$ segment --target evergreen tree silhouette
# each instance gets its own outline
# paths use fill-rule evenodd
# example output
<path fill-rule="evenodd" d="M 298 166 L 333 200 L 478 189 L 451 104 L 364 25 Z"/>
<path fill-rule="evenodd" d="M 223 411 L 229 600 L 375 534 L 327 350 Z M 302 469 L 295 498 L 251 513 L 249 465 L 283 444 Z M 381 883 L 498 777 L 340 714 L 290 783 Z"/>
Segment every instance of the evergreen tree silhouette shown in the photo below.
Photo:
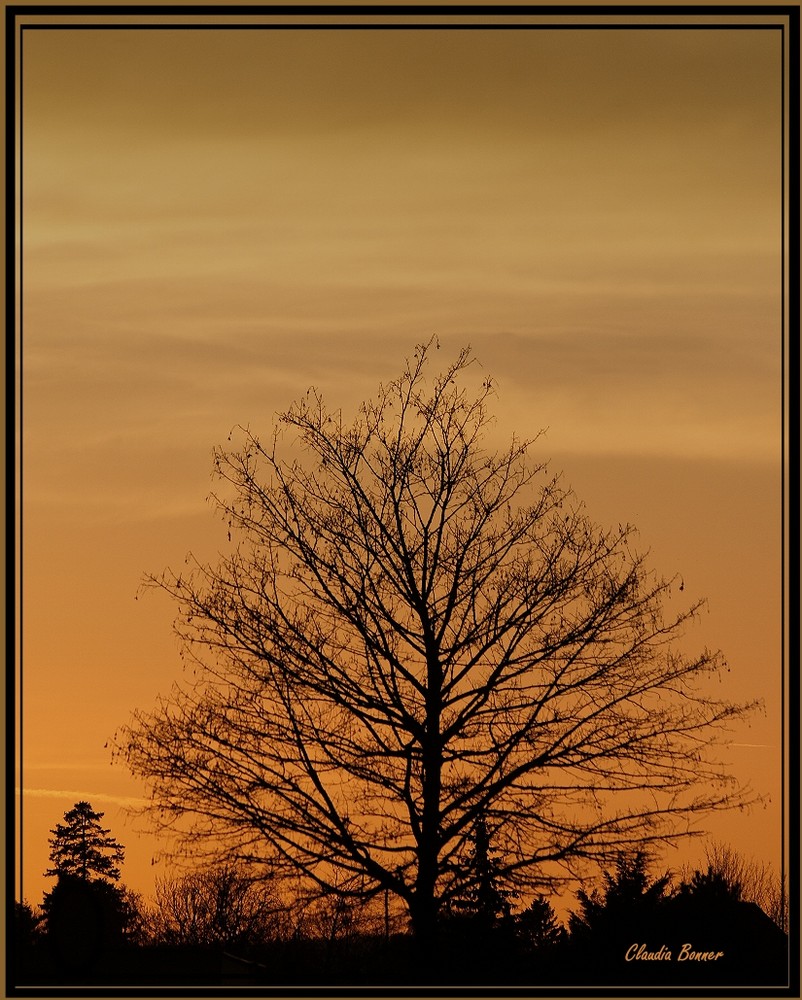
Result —
<path fill-rule="evenodd" d="M 595 890 L 589 894 L 582 889 L 576 893 L 581 907 L 579 912 L 571 914 L 568 924 L 573 937 L 584 937 L 591 933 L 605 937 L 612 933 L 618 934 L 625 927 L 628 933 L 630 926 L 638 927 L 644 919 L 652 915 L 665 899 L 671 875 L 665 875 L 651 882 L 648 870 L 649 858 L 645 852 L 639 851 L 631 855 L 621 855 L 617 860 L 614 872 L 605 872 L 603 891 Z"/>
<path fill-rule="evenodd" d="M 678 895 L 681 899 L 693 898 L 704 903 L 720 905 L 737 902 L 742 899 L 742 887 L 740 882 L 728 879 L 725 874 L 714 869 L 711 864 L 706 871 L 696 870 L 693 874 L 689 882 L 684 882 L 679 886 Z"/>
<path fill-rule="evenodd" d="M 116 881 L 120 878 L 119 864 L 124 860 L 124 848 L 110 835 L 110 830 L 102 828 L 99 821 L 105 813 L 94 811 L 89 802 L 81 801 L 65 814 L 65 824 L 59 824 L 51 831 L 55 836 L 49 840 L 51 847 L 50 857 L 53 867 L 46 872 L 47 876 L 74 876 L 85 882 L 100 878 Z"/>
<path fill-rule="evenodd" d="M 639 851 L 633 854 L 622 854 L 616 862 L 615 869 L 605 873 L 603 887 L 592 892 L 578 891 L 579 911 L 570 913 L 569 924 L 572 975 L 580 982 L 597 981 L 603 983 L 652 981 L 654 962 L 627 962 L 624 957 L 632 945 L 644 944 L 657 951 L 662 943 L 662 923 L 670 878 L 669 874 L 652 881 L 649 872 L 649 856 L 644 852 Z M 658 978 L 666 975 L 665 963 L 659 962 L 660 970 Z"/>
<path fill-rule="evenodd" d="M 472 918 L 483 931 L 490 931 L 496 928 L 510 917 L 512 908 L 511 900 L 518 894 L 501 886 L 498 860 L 491 849 L 491 839 L 485 818 L 480 815 L 474 826 L 472 847 L 469 860 L 470 876 L 468 887 L 463 894 L 454 900 L 453 906 L 456 911 Z"/>
<path fill-rule="evenodd" d="M 124 848 L 99 824 L 104 814 L 93 810 L 89 802 L 80 801 L 64 815 L 65 822 L 58 824 L 52 831 L 50 859 L 53 866 L 44 873 L 58 880 L 52 890 L 44 896 L 42 909 L 46 919 L 48 944 L 61 975 L 68 981 L 76 975 L 85 976 L 98 966 L 111 947 L 122 943 L 133 912 L 124 890 L 115 884 L 120 878 L 120 865 L 124 857 Z"/>
<path fill-rule="evenodd" d="M 514 917 L 517 937 L 524 947 L 528 950 L 539 952 L 550 950 L 564 943 L 567 935 L 565 930 L 558 920 L 555 912 L 549 901 L 544 896 L 539 896 L 525 909 Z"/>

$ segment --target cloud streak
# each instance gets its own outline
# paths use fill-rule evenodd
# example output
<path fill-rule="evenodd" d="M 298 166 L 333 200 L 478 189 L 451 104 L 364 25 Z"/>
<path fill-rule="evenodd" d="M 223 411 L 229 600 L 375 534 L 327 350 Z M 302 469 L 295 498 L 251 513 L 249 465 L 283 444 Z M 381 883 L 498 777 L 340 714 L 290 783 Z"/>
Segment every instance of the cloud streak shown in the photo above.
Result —
<path fill-rule="evenodd" d="M 79 790 L 74 790 L 39 788 L 24 788 L 16 787 L 15 792 L 18 797 L 44 799 L 68 799 L 74 802 L 83 801 L 98 802 L 106 804 L 112 804 L 124 807 L 139 807 L 149 805 L 149 800 L 141 797 L 123 796 L 102 792 Z"/>

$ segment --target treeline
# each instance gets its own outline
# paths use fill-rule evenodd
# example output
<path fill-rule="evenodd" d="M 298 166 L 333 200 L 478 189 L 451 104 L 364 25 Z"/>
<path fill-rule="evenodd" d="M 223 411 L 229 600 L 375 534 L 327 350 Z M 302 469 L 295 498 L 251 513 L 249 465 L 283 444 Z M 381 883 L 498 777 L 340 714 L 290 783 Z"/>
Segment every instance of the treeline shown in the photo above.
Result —
<path fill-rule="evenodd" d="M 212 985 L 308 986 L 345 985 L 426 986 L 433 974 L 419 975 L 413 940 L 402 918 L 383 897 L 351 902 L 329 897 L 291 906 L 279 899 L 269 881 L 254 879 L 243 866 L 225 864 L 158 880 L 154 899 L 148 902 L 106 878 L 88 879 L 63 871 L 39 908 L 17 902 L 10 969 L 18 985 L 140 985 L 144 987 Z M 565 922 L 560 921 L 549 898 L 522 901 L 497 886 L 490 866 L 478 886 L 440 916 L 437 982 L 458 985 L 780 985 L 786 982 L 788 963 L 783 894 L 763 869 L 745 863 L 725 847 L 711 851 L 706 869 L 652 877 L 646 854 L 623 855 L 593 891 L 578 891 Z"/>

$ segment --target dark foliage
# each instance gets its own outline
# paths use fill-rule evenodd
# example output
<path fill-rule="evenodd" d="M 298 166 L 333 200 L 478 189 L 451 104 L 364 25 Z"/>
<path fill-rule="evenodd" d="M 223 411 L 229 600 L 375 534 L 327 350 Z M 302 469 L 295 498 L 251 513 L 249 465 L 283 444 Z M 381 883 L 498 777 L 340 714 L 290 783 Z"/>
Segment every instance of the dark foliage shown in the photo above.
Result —
<path fill-rule="evenodd" d="M 638 853 L 634 857 L 620 859 L 615 872 L 606 874 L 603 892 L 578 893 L 580 911 L 570 916 L 570 938 L 565 957 L 576 968 L 575 981 L 581 984 L 732 985 L 778 985 L 788 976 L 788 939 L 782 930 L 755 904 L 740 900 L 740 886 L 714 871 L 696 872 L 674 891 L 670 891 L 670 877 L 665 875 L 653 881 L 648 876 L 648 858 Z"/>
<path fill-rule="evenodd" d="M 445 924 L 442 962 L 436 974 L 418 964 L 413 939 L 407 933 L 386 936 L 355 932 L 342 937 L 293 937 L 266 940 L 246 954 L 236 947 L 118 943 L 82 966 L 60 964 L 51 951 L 43 951 L 35 965 L 28 967 L 28 981 L 44 985 L 73 984 L 157 987 L 264 987 L 269 988 L 392 987 L 425 989 L 430 986 L 594 987 L 705 986 L 733 987 L 782 985 L 787 973 L 787 938 L 755 905 L 732 899 L 712 901 L 694 893 L 666 894 L 641 914 L 638 937 L 617 942 L 597 923 L 598 930 L 567 941 L 547 900 L 537 900 L 512 920 L 517 933 L 511 937 L 450 934 L 457 925 Z M 671 960 L 626 960 L 626 954 L 637 944 L 645 944 L 651 952 L 671 952 Z M 685 946 L 695 952 L 724 953 L 717 961 L 677 960 Z M 619 914 L 626 915 L 626 904 L 616 902 Z"/>
<path fill-rule="evenodd" d="M 633 856 L 622 855 L 617 862 L 614 872 L 605 873 L 603 891 L 595 890 L 589 894 L 581 889 L 577 894 L 580 910 L 570 915 L 569 930 L 574 941 L 594 939 L 598 947 L 606 947 L 606 943 L 620 937 L 627 938 L 655 913 L 664 899 L 670 880 L 670 875 L 664 875 L 652 882 L 648 875 L 648 856 L 643 852 L 636 852 Z"/>
<path fill-rule="evenodd" d="M 474 825 L 471 847 L 464 867 L 465 871 L 463 877 L 464 889 L 452 899 L 451 913 L 466 918 L 482 933 L 492 932 L 509 921 L 517 894 L 513 889 L 503 887 L 501 871 L 503 867 L 496 853 L 491 850 L 491 838 L 484 816 L 480 816 Z"/>
<path fill-rule="evenodd" d="M 54 866 L 45 873 L 49 876 L 72 876 L 87 881 L 98 878 L 116 881 L 120 878 L 119 864 L 124 860 L 124 848 L 110 835 L 110 830 L 101 828 L 100 821 L 104 814 L 93 810 L 89 802 L 81 801 L 65 814 L 65 823 L 59 824 L 51 831 L 55 836 L 49 841 L 51 847 L 50 858 Z"/>
<path fill-rule="evenodd" d="M 564 945 L 567 939 L 567 931 L 559 921 L 553 908 L 548 900 L 540 896 L 521 912 L 515 916 L 515 926 L 516 936 L 523 950 L 543 954 L 550 952 Z"/>
<path fill-rule="evenodd" d="M 32 947 L 40 940 L 44 932 L 43 924 L 44 920 L 44 915 L 41 910 L 30 905 L 26 900 L 16 901 L 14 905 L 14 919 L 12 932 L 15 940 L 19 943 L 19 947 Z"/>
<path fill-rule="evenodd" d="M 13 947 L 14 975 L 17 981 L 27 983 L 42 981 L 71 983 L 94 980 L 104 969 L 108 975 L 114 967 L 111 957 L 144 941 L 140 897 L 118 884 L 124 849 L 100 823 L 103 813 L 95 812 L 87 801 L 81 801 L 65 814 L 65 822 L 52 830 L 50 859 L 53 865 L 45 874 L 56 879 L 55 886 L 44 895 L 41 911 L 36 911 L 26 903 L 16 904 Z"/>
<path fill-rule="evenodd" d="M 69 973 L 85 972 L 92 969 L 109 951 L 120 947 L 133 937 L 139 922 L 139 915 L 134 896 L 121 887 L 101 879 L 87 880 L 75 875 L 62 874 L 53 889 L 45 895 L 42 906 L 46 930 L 45 939 L 48 950 L 57 966 Z"/>
<path fill-rule="evenodd" d="M 13 919 L 8 940 L 9 981 L 22 981 L 36 962 L 43 949 L 44 933 L 44 915 L 41 910 L 30 905 L 26 900 L 14 902 Z"/>

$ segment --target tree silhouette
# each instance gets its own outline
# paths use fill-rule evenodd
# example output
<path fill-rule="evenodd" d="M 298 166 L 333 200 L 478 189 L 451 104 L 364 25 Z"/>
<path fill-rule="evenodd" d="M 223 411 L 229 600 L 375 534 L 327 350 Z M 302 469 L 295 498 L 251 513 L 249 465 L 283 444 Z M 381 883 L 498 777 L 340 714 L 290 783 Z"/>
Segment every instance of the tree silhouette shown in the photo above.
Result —
<path fill-rule="evenodd" d="M 484 933 L 490 932 L 510 917 L 512 912 L 512 901 L 517 895 L 516 891 L 502 887 L 497 855 L 491 849 L 491 839 L 484 816 L 479 816 L 474 826 L 473 841 L 466 866 L 465 887 L 460 895 L 452 901 L 452 908 L 459 914 L 471 918 Z"/>
<path fill-rule="evenodd" d="M 692 897 L 715 903 L 721 904 L 741 901 L 742 887 L 739 881 L 732 881 L 723 873 L 710 866 L 705 872 L 698 870 L 694 871 L 689 881 L 681 883 L 678 889 L 678 895 Z"/>
<path fill-rule="evenodd" d="M 744 861 L 732 849 L 719 845 L 708 851 L 709 864 L 706 870 L 697 870 L 682 880 L 669 902 L 672 923 L 697 942 L 718 940 L 725 953 L 722 970 L 731 980 L 741 984 L 766 983 L 781 983 L 788 975 L 788 937 L 782 926 L 783 910 L 778 913 L 779 920 L 773 918 L 753 899 L 746 898 L 762 888 L 760 881 L 745 882 L 749 874 L 762 878 L 766 870 Z"/>
<path fill-rule="evenodd" d="M 740 885 L 714 869 L 698 870 L 672 890 L 670 874 L 652 880 L 647 856 L 642 852 L 621 857 L 613 870 L 605 873 L 603 887 L 592 892 L 578 891 L 579 910 L 569 915 L 570 940 L 563 957 L 579 984 L 719 986 L 730 985 L 779 984 L 787 973 L 787 936 L 755 903 L 742 901 Z"/>
<path fill-rule="evenodd" d="M 783 931 L 788 931 L 788 897 L 785 877 L 775 872 L 770 865 L 741 855 L 725 843 L 713 842 L 705 848 L 707 867 L 706 872 L 683 872 L 683 881 L 680 890 L 687 891 L 701 880 L 724 882 L 729 885 L 730 892 L 739 894 L 738 898 L 757 904 Z"/>
<path fill-rule="evenodd" d="M 171 945 L 202 945 L 249 946 L 265 942 L 276 928 L 276 900 L 269 886 L 252 878 L 242 869 L 234 864 L 226 863 L 208 869 L 156 880 L 155 908 L 150 915 L 149 926 L 151 936 L 156 942 Z"/>
<path fill-rule="evenodd" d="M 433 954 L 438 913 L 465 890 L 464 858 L 480 815 L 492 824 L 499 876 L 536 891 L 633 845 L 675 841 L 689 833 L 691 819 L 737 799 L 711 749 L 718 732 L 747 709 L 712 699 L 704 683 L 724 665 L 719 653 L 682 656 L 674 645 L 702 604 L 666 613 L 673 582 L 655 578 L 632 548 L 632 528 L 596 528 L 570 490 L 529 457 L 532 442 L 515 440 L 502 453 L 486 450 L 492 380 L 477 378 L 467 349 L 440 375 L 427 382 L 428 346 L 422 346 L 398 378 L 363 405 L 350 425 L 313 390 L 280 417 L 266 444 L 244 427 L 230 450 L 216 450 L 214 464 L 221 491 L 212 497 L 235 543 L 216 567 L 188 559 L 186 569 L 147 580 L 178 602 L 177 631 L 197 679 L 178 686 L 150 713 L 139 712 L 116 737 L 117 752 L 152 785 L 159 823 L 237 857 L 265 862 L 303 891 L 362 896 L 388 891 L 404 900 L 423 950 Z"/>
<path fill-rule="evenodd" d="M 110 830 L 101 828 L 99 821 L 105 813 L 93 811 L 89 802 L 81 801 L 65 814 L 65 824 L 59 824 L 51 831 L 55 836 L 49 840 L 51 848 L 50 857 L 53 867 L 46 872 L 46 876 L 74 876 L 85 882 L 98 878 L 120 880 L 120 865 L 124 858 L 124 848 L 110 835 Z"/>
<path fill-rule="evenodd" d="M 580 910 L 570 915 L 569 928 L 572 936 L 581 938 L 589 933 L 603 937 L 611 932 L 626 937 L 632 929 L 642 928 L 645 921 L 651 918 L 667 897 L 667 891 L 671 880 L 669 875 L 664 875 L 652 881 L 648 873 L 649 861 L 646 852 L 638 851 L 631 855 L 623 855 L 617 860 L 614 872 L 604 872 L 604 891 L 594 890 L 590 893 L 580 889 L 577 893 Z"/>
<path fill-rule="evenodd" d="M 53 865 L 45 874 L 57 878 L 56 885 L 44 896 L 42 908 L 46 920 L 47 938 L 56 959 L 65 970 L 86 972 L 112 948 L 123 944 L 139 921 L 139 898 L 117 884 L 121 875 L 119 866 L 124 858 L 124 849 L 100 823 L 104 813 L 94 811 L 88 802 L 80 801 L 64 815 L 65 822 L 52 830 L 50 859 Z"/>
<path fill-rule="evenodd" d="M 515 923 L 518 939 L 529 949 L 535 951 L 544 951 L 553 949 L 565 943 L 566 931 L 559 921 L 553 908 L 549 901 L 544 896 L 538 896 L 525 909 L 515 916 Z"/>
<path fill-rule="evenodd" d="M 567 959 L 579 981 L 628 983 L 652 978 L 651 965 L 626 960 L 632 944 L 652 942 L 652 950 L 656 952 L 669 941 L 673 942 L 673 934 L 676 929 L 666 925 L 666 905 L 669 898 L 670 875 L 666 874 L 652 880 L 649 872 L 649 858 L 644 850 L 620 855 L 612 869 L 605 872 L 602 887 L 589 892 L 582 888 L 576 893 L 580 909 L 569 914 Z"/>
<path fill-rule="evenodd" d="M 44 914 L 39 908 L 31 905 L 25 900 L 14 902 L 13 919 L 10 930 L 10 947 L 7 953 L 12 974 L 9 978 L 10 983 L 15 977 L 22 980 L 28 975 L 37 958 L 44 935 Z"/>

